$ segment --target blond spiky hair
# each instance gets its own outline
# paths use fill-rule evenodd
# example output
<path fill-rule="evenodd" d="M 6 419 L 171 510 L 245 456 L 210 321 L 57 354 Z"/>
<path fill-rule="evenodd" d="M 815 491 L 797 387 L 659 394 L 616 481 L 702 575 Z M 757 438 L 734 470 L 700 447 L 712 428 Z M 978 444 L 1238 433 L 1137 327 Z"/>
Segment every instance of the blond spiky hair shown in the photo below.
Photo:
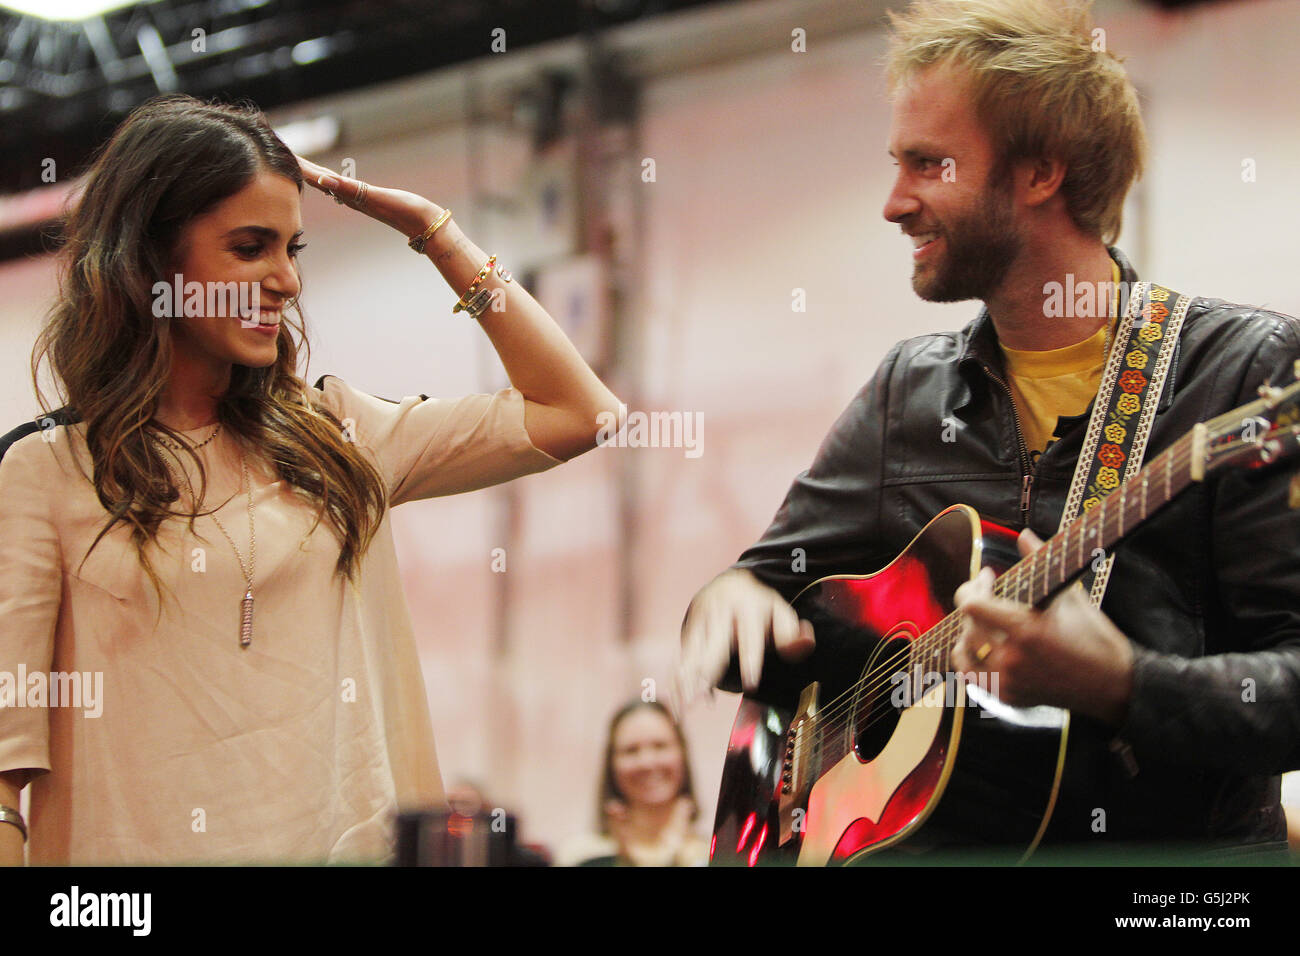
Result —
<path fill-rule="evenodd" d="M 1093 29 L 1090 0 L 915 0 L 904 15 L 890 13 L 891 34 L 885 69 L 892 94 L 920 70 L 941 63 L 961 67 L 970 75 L 975 108 L 998 157 L 993 169 L 1004 172 L 1020 159 L 1057 158 L 1068 167 L 1061 189 L 1071 216 L 1080 230 L 1111 245 L 1120 233 L 1125 196 L 1144 169 L 1147 147 L 1137 94 L 1118 58 L 1106 50 L 1104 32 Z"/>

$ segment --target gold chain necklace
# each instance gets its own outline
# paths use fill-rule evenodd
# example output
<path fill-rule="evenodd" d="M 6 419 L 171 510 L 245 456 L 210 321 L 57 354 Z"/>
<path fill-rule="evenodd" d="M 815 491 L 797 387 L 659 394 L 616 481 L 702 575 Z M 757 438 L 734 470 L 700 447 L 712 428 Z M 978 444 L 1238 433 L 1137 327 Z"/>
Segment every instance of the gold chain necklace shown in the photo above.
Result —
<path fill-rule="evenodd" d="M 247 509 L 250 533 L 250 546 L 249 559 L 247 563 L 231 537 L 214 512 L 209 515 L 232 547 L 246 582 L 246 590 L 241 602 L 240 647 L 247 648 L 252 642 L 253 589 L 252 580 L 255 567 L 255 530 L 251 489 L 246 456 L 241 448 L 242 484 L 247 493 Z M 198 509 L 198 503 L 187 472 L 182 474 L 196 513 Z M 179 451 L 181 447 L 161 436 L 154 435 L 154 439 L 169 449 Z M 191 447 L 195 449 L 203 447 L 215 437 L 220 428 L 219 423 L 217 428 L 204 442 Z M 164 455 L 164 463 L 175 479 L 178 474 L 168 458 Z"/>
<path fill-rule="evenodd" d="M 189 447 L 195 450 L 203 447 L 216 438 L 221 429 L 221 423 L 218 422 L 213 431 L 208 437 L 198 444 Z M 179 446 L 160 438 L 160 439 L 174 448 L 179 449 Z"/>

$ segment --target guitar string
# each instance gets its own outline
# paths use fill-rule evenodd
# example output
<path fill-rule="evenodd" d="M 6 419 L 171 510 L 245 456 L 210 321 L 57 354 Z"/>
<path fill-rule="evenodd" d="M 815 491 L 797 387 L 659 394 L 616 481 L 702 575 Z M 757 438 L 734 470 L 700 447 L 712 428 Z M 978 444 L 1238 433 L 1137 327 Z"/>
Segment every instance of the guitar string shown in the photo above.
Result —
<path fill-rule="evenodd" d="M 866 713 L 867 721 L 859 730 L 866 730 L 892 711 L 902 710 L 878 693 L 886 683 L 896 683 L 896 679 L 887 672 L 904 659 L 923 659 L 931 650 L 946 665 L 950 664 L 949 656 L 966 617 L 959 609 L 951 612 L 918 638 L 883 660 L 862 678 L 827 704 L 810 720 L 819 738 L 833 736 L 846 728 L 850 709 L 859 705 L 864 697 L 870 697 L 873 708 Z M 1084 531 L 1083 541 L 1093 538 L 1099 542 L 1113 522 L 1108 506 L 1115 496 L 1107 495 L 1097 510 L 1079 516 L 1035 554 L 1023 559 L 998 578 L 994 585 L 994 594 L 1001 596 L 1026 592 L 1032 599 L 1038 586 L 1040 566 L 1044 596 L 1051 590 L 1051 572 L 1056 563 L 1052 551 L 1058 538 L 1062 541 L 1058 557 L 1064 557 L 1069 545 L 1070 533 L 1075 530 Z M 1126 521 L 1124 513 L 1130 506 L 1126 494 L 1129 485 L 1157 470 L 1178 468 L 1181 485 L 1183 466 L 1189 463 L 1194 446 L 1188 434 L 1151 461 L 1149 465 L 1118 489 L 1121 507 L 1117 516 L 1121 527 Z M 877 716 L 874 704 L 883 699 L 887 706 L 885 713 Z M 873 686 L 867 683 L 877 674 L 883 675 Z"/>

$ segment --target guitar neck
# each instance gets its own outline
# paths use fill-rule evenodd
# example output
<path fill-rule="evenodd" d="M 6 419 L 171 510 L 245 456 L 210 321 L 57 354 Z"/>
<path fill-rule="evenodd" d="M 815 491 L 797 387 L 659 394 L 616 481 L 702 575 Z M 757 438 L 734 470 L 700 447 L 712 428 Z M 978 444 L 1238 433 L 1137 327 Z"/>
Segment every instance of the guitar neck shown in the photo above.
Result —
<path fill-rule="evenodd" d="M 997 580 L 993 593 L 1008 599 L 1035 606 L 1040 605 L 1090 565 L 1100 566 L 1107 550 L 1144 522 L 1148 517 L 1199 478 L 1198 431 L 1192 430 L 1155 458 L 1133 478 L 1125 482 L 1090 509 L 1083 512 L 1033 554 L 1017 563 Z"/>

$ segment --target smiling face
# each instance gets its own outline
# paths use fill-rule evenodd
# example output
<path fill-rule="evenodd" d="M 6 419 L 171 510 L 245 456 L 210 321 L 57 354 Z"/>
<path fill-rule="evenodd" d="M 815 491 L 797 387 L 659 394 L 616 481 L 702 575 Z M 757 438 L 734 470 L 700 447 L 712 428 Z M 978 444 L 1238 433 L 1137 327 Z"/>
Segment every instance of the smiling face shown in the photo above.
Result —
<path fill-rule="evenodd" d="M 297 296 L 301 288 L 296 262 L 302 230 L 299 190 L 292 180 L 261 170 L 248 185 L 187 224 L 180 234 L 172 264 L 174 274 L 179 273 L 188 291 L 194 281 L 208 291 L 210 283 L 248 283 L 245 289 L 257 288 L 258 313 L 244 318 L 233 310 L 217 308 L 216 313 L 172 319 L 174 350 L 180 360 L 221 372 L 233 364 L 255 367 L 268 367 L 276 361 L 281 330 L 281 311 L 285 303 Z"/>
<path fill-rule="evenodd" d="M 1016 217 L 1010 176 L 994 181 L 995 152 L 976 117 L 968 79 L 959 69 L 937 64 L 921 71 L 900 89 L 893 107 L 888 148 L 900 171 L 883 211 L 884 218 L 899 225 L 914 241 L 913 287 L 920 298 L 932 301 L 986 300 L 995 292 L 1025 246 Z"/>
<path fill-rule="evenodd" d="M 649 707 L 638 707 L 625 715 L 616 728 L 613 741 L 613 774 L 617 789 L 630 805 L 659 806 L 670 803 L 682 792 L 685 776 L 684 756 L 673 727 L 667 718 L 657 710 Z"/>

